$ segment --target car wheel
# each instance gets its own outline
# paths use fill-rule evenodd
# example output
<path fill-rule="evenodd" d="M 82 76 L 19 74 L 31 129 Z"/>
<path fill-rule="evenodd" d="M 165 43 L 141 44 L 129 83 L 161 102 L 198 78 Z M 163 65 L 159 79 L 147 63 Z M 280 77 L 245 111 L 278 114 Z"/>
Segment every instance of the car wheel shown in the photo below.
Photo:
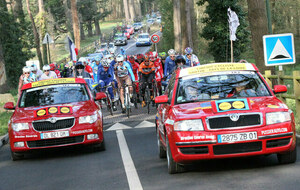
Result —
<path fill-rule="evenodd" d="M 166 156 L 166 151 L 162 145 L 162 144 L 160 140 L 159 129 L 157 129 L 157 141 L 159 156 L 159 158 L 166 158 L 167 154 Z"/>
<path fill-rule="evenodd" d="M 106 149 L 105 144 L 104 138 L 102 139 L 104 140 L 100 143 L 93 146 L 93 150 L 96 151 L 104 151 Z"/>
<path fill-rule="evenodd" d="M 11 150 L 11 159 L 14 161 L 20 160 L 24 158 L 24 154 L 13 152 Z"/>
<path fill-rule="evenodd" d="M 284 164 L 295 163 L 297 159 L 297 147 L 294 147 L 296 148 L 292 151 L 287 153 L 281 154 L 277 154 L 277 158 L 280 164 Z"/>
<path fill-rule="evenodd" d="M 184 165 L 182 165 L 180 164 L 175 162 L 172 156 L 170 146 L 168 140 L 168 138 L 166 138 L 167 150 L 167 154 L 166 152 L 167 157 L 168 169 L 168 173 L 171 174 L 180 173 L 184 171 Z"/>

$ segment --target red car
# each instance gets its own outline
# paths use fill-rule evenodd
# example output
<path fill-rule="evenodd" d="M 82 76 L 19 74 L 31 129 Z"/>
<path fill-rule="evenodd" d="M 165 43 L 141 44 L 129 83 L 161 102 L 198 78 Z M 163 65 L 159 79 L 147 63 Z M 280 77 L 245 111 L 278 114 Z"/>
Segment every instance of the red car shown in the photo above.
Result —
<path fill-rule="evenodd" d="M 127 25 L 126 29 L 127 29 L 130 35 L 134 34 L 134 27 L 130 25 Z"/>
<path fill-rule="evenodd" d="M 176 173 L 184 170 L 184 164 L 198 160 L 238 157 L 260 155 L 277 154 L 279 163 L 294 163 L 297 157 L 296 148 L 296 136 L 294 114 L 284 103 L 275 96 L 275 94 L 286 92 L 287 88 L 283 85 L 275 85 L 273 90 L 270 88 L 254 64 L 246 63 L 216 63 L 175 70 L 170 79 L 164 95 L 155 98 L 155 102 L 159 104 L 156 120 L 157 138 L 160 158 L 167 157 L 169 174 Z"/>
<path fill-rule="evenodd" d="M 99 100 L 105 98 L 105 94 L 101 92 L 94 97 L 84 79 L 78 78 L 62 78 L 60 79 L 44 80 L 26 84 L 22 88 L 22 93 L 16 106 L 11 102 L 6 103 L 4 108 L 7 109 L 15 110 L 9 121 L 8 129 L 12 160 L 22 159 L 25 153 L 32 150 L 66 146 L 82 144 L 87 145 L 93 145 L 96 150 L 105 150 L 103 131 L 103 118 L 100 104 L 94 100 Z"/>
<path fill-rule="evenodd" d="M 130 33 L 128 29 L 125 29 L 124 32 L 124 34 L 127 38 L 128 41 L 130 38 Z"/>

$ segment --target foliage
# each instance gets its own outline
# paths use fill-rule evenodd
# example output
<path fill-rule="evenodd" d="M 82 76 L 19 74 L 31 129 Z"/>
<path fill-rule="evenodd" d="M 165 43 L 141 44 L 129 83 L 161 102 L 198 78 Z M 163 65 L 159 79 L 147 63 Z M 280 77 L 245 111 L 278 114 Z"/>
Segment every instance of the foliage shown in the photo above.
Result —
<path fill-rule="evenodd" d="M 0 112 L 0 136 L 5 135 L 8 131 L 8 122 L 12 114 L 12 112 L 3 111 L 5 112 Z"/>
<path fill-rule="evenodd" d="M 45 10 L 50 11 L 54 18 L 55 26 L 54 28 L 55 32 L 59 33 L 63 32 L 65 33 L 67 32 L 66 21 L 66 15 L 63 3 L 63 1 L 59 0 L 46 0 L 48 1 L 44 1 L 45 5 Z"/>
<path fill-rule="evenodd" d="M 18 76 L 20 76 L 22 71 L 22 67 L 25 65 L 25 61 L 29 59 L 33 55 L 29 51 L 28 41 L 20 40 L 23 39 L 23 35 L 27 40 L 26 33 L 26 28 L 22 28 L 21 25 L 16 22 L 12 14 L 8 13 L 8 11 L 4 8 L 2 8 L 6 6 L 0 6 L 0 36 L 2 45 L 5 64 L 6 72 L 7 77 L 9 86 L 17 86 L 18 82 Z"/>
<path fill-rule="evenodd" d="M 165 51 L 166 53 L 169 49 L 173 49 L 174 47 L 174 34 L 173 15 L 173 5 L 172 1 L 166 0 L 157 0 L 156 3 L 162 18 L 162 22 L 163 34 L 162 41 L 158 44 L 160 45 L 159 50 L 161 52 Z"/>
<path fill-rule="evenodd" d="M 208 1 L 208 5 L 206 8 L 205 12 L 208 16 L 201 21 L 205 25 L 201 34 L 202 37 L 209 41 L 209 46 L 208 50 L 214 57 L 215 61 L 230 61 L 231 49 L 230 45 L 229 32 L 228 19 L 227 10 L 229 7 L 234 11 L 235 11 L 239 18 L 240 25 L 237 30 L 236 37 L 237 35 L 237 40 L 233 42 L 234 46 L 233 51 L 234 49 L 234 58 L 238 60 L 240 59 L 240 55 L 245 51 L 248 46 L 250 46 L 249 42 L 249 38 L 250 32 L 246 28 L 247 26 L 245 18 L 246 14 L 240 6 L 238 5 L 237 0 L 225 0 L 221 1 L 207 0 L 199 0 L 197 4 L 199 5 L 203 5 Z"/>

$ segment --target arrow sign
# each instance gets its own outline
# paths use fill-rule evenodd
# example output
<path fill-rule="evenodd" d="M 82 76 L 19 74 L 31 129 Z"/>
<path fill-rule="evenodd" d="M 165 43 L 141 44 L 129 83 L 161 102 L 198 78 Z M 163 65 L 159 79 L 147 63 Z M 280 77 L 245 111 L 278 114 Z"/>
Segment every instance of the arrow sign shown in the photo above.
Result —
<path fill-rule="evenodd" d="M 160 39 L 158 35 L 155 34 L 151 36 L 151 41 L 154 43 L 158 43 Z"/>
<path fill-rule="evenodd" d="M 265 65 L 268 66 L 280 65 L 289 64 L 294 64 L 296 61 L 294 46 L 294 40 L 292 32 L 287 34 L 266 35 L 264 36 L 263 37 L 264 53 Z"/>
<path fill-rule="evenodd" d="M 47 32 L 44 38 L 42 43 L 44 44 L 53 43 L 54 43 L 53 39 L 51 37 Z"/>

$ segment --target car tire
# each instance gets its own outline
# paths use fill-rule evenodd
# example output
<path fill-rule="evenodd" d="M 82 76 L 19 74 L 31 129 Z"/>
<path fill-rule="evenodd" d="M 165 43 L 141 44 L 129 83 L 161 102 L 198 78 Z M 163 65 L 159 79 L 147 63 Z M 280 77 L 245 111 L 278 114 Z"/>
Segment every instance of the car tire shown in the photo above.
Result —
<path fill-rule="evenodd" d="M 279 163 L 282 164 L 286 164 L 295 163 L 297 159 L 297 147 L 294 147 L 296 148 L 292 151 L 287 153 L 281 154 L 277 154 L 277 158 Z"/>
<path fill-rule="evenodd" d="M 105 141 L 103 137 L 103 141 L 100 143 L 93 146 L 93 150 L 96 152 L 97 151 L 104 151 L 106 149 L 105 145 Z"/>
<path fill-rule="evenodd" d="M 184 165 L 182 165 L 178 163 L 175 162 L 172 156 L 170 147 L 169 142 L 167 137 L 166 139 L 167 151 L 166 151 L 168 167 L 168 173 L 171 174 L 179 173 L 184 172 Z"/>
<path fill-rule="evenodd" d="M 11 151 L 11 157 L 12 161 L 22 160 L 24 158 L 24 154 L 18 153 Z"/>
<path fill-rule="evenodd" d="M 155 130 L 157 131 L 157 143 L 158 147 L 159 157 L 160 158 L 162 159 L 167 157 L 165 148 L 163 146 L 160 140 L 159 129 Z"/>

